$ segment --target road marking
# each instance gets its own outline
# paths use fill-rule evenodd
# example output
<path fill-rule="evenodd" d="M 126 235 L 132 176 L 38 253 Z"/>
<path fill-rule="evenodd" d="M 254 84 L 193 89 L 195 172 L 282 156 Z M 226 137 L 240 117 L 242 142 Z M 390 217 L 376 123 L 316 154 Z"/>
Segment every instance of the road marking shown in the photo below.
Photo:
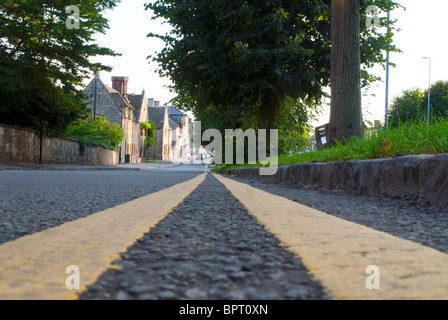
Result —
<path fill-rule="evenodd" d="M 74 299 L 90 285 L 96 282 L 97 278 L 110 267 L 112 262 L 120 259 L 119 253 L 125 252 L 136 240 L 140 238 L 159 222 L 192 192 L 204 179 L 207 174 L 202 174 L 195 178 L 169 188 L 72 222 L 9 242 L 0 246 L 0 300 L 5 299 L 23 300 L 27 299 L 40 300 L 53 299 L 51 300 Z M 66 280 L 68 276 L 65 269 L 72 264 L 80 268 L 80 290 L 68 290 L 66 286 Z"/>
<path fill-rule="evenodd" d="M 289 200 L 260 190 L 239 182 L 214 174 L 226 187 L 248 210 L 254 216 L 290 250 L 300 257 L 305 265 L 316 280 L 320 281 L 333 299 L 448 299 L 448 255 L 437 250 L 332 216 Z M 369 276 L 366 272 L 366 268 L 371 265 L 378 266 L 380 271 L 380 289 L 368 290 L 365 282 Z"/>

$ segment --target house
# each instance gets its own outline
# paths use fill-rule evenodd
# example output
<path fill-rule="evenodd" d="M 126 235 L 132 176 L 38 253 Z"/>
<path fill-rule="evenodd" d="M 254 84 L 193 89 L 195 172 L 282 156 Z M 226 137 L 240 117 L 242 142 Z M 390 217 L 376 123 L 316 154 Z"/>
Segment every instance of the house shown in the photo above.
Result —
<path fill-rule="evenodd" d="M 102 81 L 98 72 L 94 78 L 87 86 L 84 91 L 88 98 L 86 101 L 93 117 L 103 116 L 108 121 L 113 124 L 117 124 L 123 129 L 125 137 L 118 148 L 119 154 L 119 162 L 122 163 L 128 162 L 133 163 L 140 162 L 143 155 L 143 145 L 144 141 L 143 132 L 140 127 L 140 123 L 148 119 L 148 111 L 145 92 L 143 90 L 142 95 L 128 95 L 127 91 L 129 78 L 127 77 L 112 77 L 112 87 L 110 87 Z"/>
<path fill-rule="evenodd" d="M 157 128 L 155 138 L 155 144 L 148 149 L 149 158 L 155 160 L 171 160 L 171 144 L 172 139 L 171 135 L 171 131 L 169 123 L 168 111 L 166 107 L 148 107 L 148 116 L 150 121 L 154 122 Z M 148 105 L 151 105 L 152 99 L 148 103 Z"/>
<path fill-rule="evenodd" d="M 316 141 L 316 136 L 314 135 L 310 137 L 310 139 L 308 149 L 309 151 L 313 151 L 317 150 Z"/>
<path fill-rule="evenodd" d="M 149 155 L 150 159 L 170 161 L 179 159 L 180 158 L 188 158 L 190 155 L 190 147 L 191 143 L 190 132 L 190 127 L 192 123 L 187 115 L 184 113 L 171 106 L 160 106 L 160 102 L 153 99 L 148 99 L 148 112 L 149 120 L 153 121 L 157 128 L 155 143 L 155 145 L 149 148 Z"/>
<path fill-rule="evenodd" d="M 147 97 L 145 90 L 140 94 L 128 93 L 129 77 L 111 77 L 112 87 L 108 87 L 101 79 L 97 73 L 94 78 L 87 86 L 84 91 L 87 96 L 88 107 L 92 112 L 93 117 L 103 116 L 113 124 L 117 124 L 124 130 L 125 138 L 118 147 L 120 163 L 136 163 L 150 159 L 167 161 L 189 157 L 191 142 L 190 126 L 192 128 L 192 122 L 186 114 L 173 107 L 160 106 L 160 101 Z M 147 148 L 143 145 L 146 138 L 146 130 L 140 128 L 140 123 L 151 121 L 157 126 L 154 146 Z"/>
<path fill-rule="evenodd" d="M 175 138 L 176 142 L 175 146 L 175 150 L 173 151 L 177 158 L 186 158 L 190 156 L 191 139 L 190 134 L 190 127 L 192 127 L 192 123 L 190 120 L 188 115 L 182 112 L 174 107 L 170 106 L 169 109 L 169 117 L 172 122 L 177 125 L 178 129 L 175 134 Z"/>
<path fill-rule="evenodd" d="M 133 94 L 129 94 L 127 97 L 128 101 L 130 102 L 134 109 L 134 113 L 138 115 L 138 120 L 139 124 L 150 121 L 149 120 L 148 101 L 146 93 L 144 89 L 140 95 Z M 146 131 L 140 128 L 139 133 L 140 135 L 137 137 L 138 141 L 138 148 L 139 153 L 138 162 L 140 162 L 148 157 L 148 152 L 147 148 L 145 148 L 144 144 L 146 137 Z"/>
<path fill-rule="evenodd" d="M 180 133 L 179 127 L 170 117 L 168 120 L 170 129 L 171 143 L 170 156 L 170 160 L 178 159 L 180 156 L 180 143 L 179 139 Z"/>

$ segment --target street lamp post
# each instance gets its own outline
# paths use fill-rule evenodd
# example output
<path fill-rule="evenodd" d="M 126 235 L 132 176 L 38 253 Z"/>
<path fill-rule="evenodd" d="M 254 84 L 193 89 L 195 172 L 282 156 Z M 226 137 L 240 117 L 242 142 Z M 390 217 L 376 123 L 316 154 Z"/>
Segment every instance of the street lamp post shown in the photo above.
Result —
<path fill-rule="evenodd" d="M 385 116 L 385 127 L 387 130 L 388 126 L 388 122 L 389 104 L 389 73 L 390 57 L 390 53 L 388 49 L 387 52 L 386 71 L 386 97 Z M 388 11 L 387 16 L 388 24 L 387 31 L 387 35 L 391 34 L 390 33 L 390 11 Z"/>
<path fill-rule="evenodd" d="M 431 57 L 423 57 L 423 59 L 428 59 L 429 61 L 429 80 L 428 97 L 427 115 L 427 123 L 429 123 L 430 106 L 430 102 L 431 86 Z"/>

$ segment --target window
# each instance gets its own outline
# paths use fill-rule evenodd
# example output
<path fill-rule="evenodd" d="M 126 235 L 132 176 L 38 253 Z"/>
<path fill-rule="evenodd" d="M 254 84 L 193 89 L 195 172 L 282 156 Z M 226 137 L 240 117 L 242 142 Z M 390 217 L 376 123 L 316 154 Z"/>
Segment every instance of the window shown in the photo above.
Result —
<path fill-rule="evenodd" d="M 98 99 L 101 99 L 101 94 L 99 94 Z"/>

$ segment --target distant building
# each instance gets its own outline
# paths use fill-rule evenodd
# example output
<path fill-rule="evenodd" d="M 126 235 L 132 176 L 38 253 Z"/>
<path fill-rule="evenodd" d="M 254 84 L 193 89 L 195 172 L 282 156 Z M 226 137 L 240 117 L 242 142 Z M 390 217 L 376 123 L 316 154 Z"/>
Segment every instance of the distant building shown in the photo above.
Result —
<path fill-rule="evenodd" d="M 172 141 L 169 123 L 168 113 L 168 109 L 165 107 L 148 107 L 148 113 L 149 119 L 155 124 L 157 128 L 155 138 L 155 142 L 154 146 L 150 147 L 148 151 L 149 158 L 153 160 L 170 160 L 171 141 Z"/>
<path fill-rule="evenodd" d="M 316 144 L 316 136 L 314 135 L 310 137 L 309 145 L 308 149 L 311 151 L 313 151 L 317 149 Z"/>
<path fill-rule="evenodd" d="M 147 113 L 147 108 L 144 102 L 146 98 L 139 103 L 140 99 L 137 95 L 130 96 L 127 92 L 129 77 L 112 77 L 112 88 L 110 87 L 101 80 L 98 72 L 94 78 L 87 86 L 84 91 L 88 98 L 86 102 L 90 104 L 87 107 L 91 109 L 93 117 L 104 116 L 106 120 L 113 124 L 118 124 L 124 131 L 125 138 L 118 147 L 120 163 L 131 162 L 131 163 L 140 162 L 142 151 L 143 142 L 142 131 L 139 123 L 148 118 Z M 146 97 L 145 92 L 141 95 Z"/>
<path fill-rule="evenodd" d="M 172 147 L 176 149 L 172 151 L 175 155 L 175 158 L 185 158 L 190 156 L 191 137 L 190 136 L 190 127 L 192 127 L 192 124 L 188 115 L 177 109 L 171 106 L 169 108 L 169 116 L 170 120 L 174 122 L 178 128 L 176 129 L 175 138 L 176 143 Z"/>
<path fill-rule="evenodd" d="M 162 160 L 175 160 L 181 158 L 188 158 L 190 155 L 190 131 L 191 121 L 187 115 L 173 107 L 160 106 L 159 102 L 149 98 L 148 105 L 154 105 L 159 107 L 149 107 L 148 109 L 149 119 L 156 124 L 157 128 L 156 142 L 154 146 L 149 149 L 149 154 L 151 159 Z"/>
<path fill-rule="evenodd" d="M 118 148 L 120 155 L 120 163 L 130 162 L 135 163 L 144 161 L 148 158 L 154 160 L 162 160 L 166 161 L 189 157 L 189 152 L 191 143 L 190 130 L 192 126 L 191 119 L 184 113 L 173 107 L 160 106 L 160 101 L 147 97 L 145 90 L 140 94 L 128 94 L 128 87 L 129 77 L 112 77 L 112 88 L 102 82 L 98 73 L 83 91 L 88 97 L 87 101 L 94 117 L 103 116 L 113 124 L 118 124 L 124 130 L 125 138 Z M 140 128 L 140 124 L 151 120 L 157 127 L 154 146 L 146 148 L 144 142 L 146 138 L 145 131 Z"/>

